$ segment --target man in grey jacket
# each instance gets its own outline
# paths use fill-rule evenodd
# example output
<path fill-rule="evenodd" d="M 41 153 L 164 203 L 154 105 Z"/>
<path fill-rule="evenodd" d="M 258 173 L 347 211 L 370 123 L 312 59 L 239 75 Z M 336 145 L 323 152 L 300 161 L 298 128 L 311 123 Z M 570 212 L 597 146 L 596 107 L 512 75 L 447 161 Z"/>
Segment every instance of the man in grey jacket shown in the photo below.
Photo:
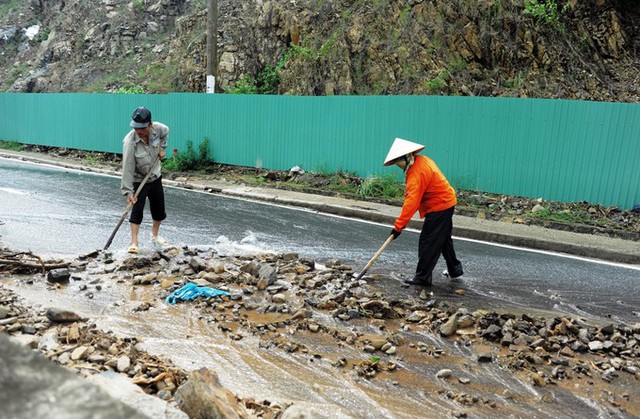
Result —
<path fill-rule="evenodd" d="M 155 245 L 162 246 L 167 245 L 167 241 L 159 236 L 159 229 L 162 221 L 166 218 L 164 195 L 162 183 L 160 159 L 164 158 L 169 131 L 167 126 L 159 122 L 152 122 L 151 113 L 146 107 L 139 107 L 134 110 L 130 124 L 133 129 L 123 138 L 123 160 L 121 189 L 126 199 L 127 204 L 133 205 L 129 220 L 131 228 L 131 241 L 128 253 L 138 253 L 139 244 L 138 239 L 139 228 L 142 221 L 146 199 L 148 198 L 150 203 L 150 209 L 153 221 L 152 228 L 152 240 Z M 137 198 L 133 195 L 149 171 L 150 175 Z"/>

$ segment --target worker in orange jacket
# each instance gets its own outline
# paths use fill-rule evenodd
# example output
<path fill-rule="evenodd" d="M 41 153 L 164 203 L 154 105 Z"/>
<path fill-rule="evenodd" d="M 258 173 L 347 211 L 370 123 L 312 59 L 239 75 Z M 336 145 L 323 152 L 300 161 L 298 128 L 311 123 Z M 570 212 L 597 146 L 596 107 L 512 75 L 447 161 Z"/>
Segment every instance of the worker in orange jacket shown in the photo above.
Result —
<path fill-rule="evenodd" d="M 461 262 L 456 258 L 452 237 L 453 217 L 455 206 L 457 202 L 455 191 L 433 160 L 428 157 L 416 154 L 426 147 L 403 139 L 396 138 L 384 162 L 385 167 L 395 164 L 405 172 L 405 198 L 400 216 L 396 219 L 391 235 L 396 239 L 407 225 L 417 210 L 424 221 L 419 240 L 418 255 L 419 257 L 415 277 L 403 281 L 408 284 L 430 286 L 432 282 L 432 274 L 441 253 L 446 260 L 447 269 L 443 274 L 452 278 L 460 277 L 463 273 Z"/>

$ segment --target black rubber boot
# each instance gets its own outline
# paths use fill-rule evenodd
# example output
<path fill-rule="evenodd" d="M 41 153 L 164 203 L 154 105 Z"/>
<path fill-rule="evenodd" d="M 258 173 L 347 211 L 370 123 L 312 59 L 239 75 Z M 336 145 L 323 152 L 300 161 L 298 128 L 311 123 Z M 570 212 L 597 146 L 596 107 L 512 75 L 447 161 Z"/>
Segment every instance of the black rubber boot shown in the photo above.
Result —
<path fill-rule="evenodd" d="M 432 284 L 432 275 L 429 275 L 428 277 L 424 279 L 420 278 L 417 276 L 415 276 L 411 279 L 405 279 L 403 282 L 410 285 L 425 286 L 431 286 Z"/>

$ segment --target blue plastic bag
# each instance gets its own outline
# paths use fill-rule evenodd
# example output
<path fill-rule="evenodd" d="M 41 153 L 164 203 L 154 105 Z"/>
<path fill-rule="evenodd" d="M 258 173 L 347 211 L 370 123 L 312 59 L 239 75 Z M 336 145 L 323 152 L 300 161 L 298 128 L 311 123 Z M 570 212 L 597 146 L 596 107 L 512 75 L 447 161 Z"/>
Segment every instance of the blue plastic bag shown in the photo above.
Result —
<path fill-rule="evenodd" d="M 171 293 L 166 299 L 166 303 L 173 305 L 180 301 L 192 301 L 199 297 L 208 297 L 206 298 L 221 296 L 229 296 L 231 295 L 227 292 L 211 288 L 210 287 L 198 286 L 194 283 L 190 282 L 179 289 Z"/>

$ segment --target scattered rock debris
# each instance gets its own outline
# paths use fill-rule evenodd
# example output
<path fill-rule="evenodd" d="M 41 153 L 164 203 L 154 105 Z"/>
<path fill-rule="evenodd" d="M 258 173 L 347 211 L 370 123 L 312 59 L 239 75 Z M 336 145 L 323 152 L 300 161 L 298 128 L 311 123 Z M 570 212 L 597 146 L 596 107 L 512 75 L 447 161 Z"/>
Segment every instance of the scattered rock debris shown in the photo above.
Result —
<path fill-rule="evenodd" d="M 640 380 L 640 325 L 588 324 L 582 319 L 563 316 L 548 318 L 480 310 L 472 311 L 447 302 L 413 296 L 391 301 L 366 280 L 355 280 L 351 268 L 336 261 L 320 269 L 314 261 L 298 257 L 295 253 L 248 256 L 221 256 L 212 251 L 185 247 L 151 255 L 138 255 L 117 261 L 107 252 L 65 263 L 72 282 L 48 282 L 51 288 L 84 285 L 77 290 L 88 299 L 101 291 L 105 280 L 93 277 L 85 270 L 108 272 L 113 280 L 153 290 L 158 300 L 139 304 L 133 310 L 144 315 L 151 307 L 164 304 L 166 297 L 189 282 L 222 290 L 231 294 L 191 301 L 202 317 L 232 341 L 242 340 L 249 335 L 260 337 L 257 350 L 278 350 L 293 354 L 302 354 L 316 360 L 328 357 L 334 367 L 365 380 L 392 377 L 403 367 L 404 358 L 421 356 L 436 367 L 440 361 L 450 364 L 496 364 L 538 388 L 552 388 L 577 379 L 602 387 L 608 398 L 596 401 L 621 412 L 640 414 L 637 400 L 615 387 Z M 101 330 L 91 321 L 59 307 L 29 307 L 12 291 L 0 285 L 0 333 L 7 333 L 57 363 L 89 375 L 105 371 L 116 371 L 126 375 L 146 392 L 175 404 L 176 391 L 187 382 L 188 374 L 165 360 L 140 351 L 137 338 L 122 338 Z M 451 391 L 443 387 L 434 392 L 436 396 L 455 401 L 460 407 L 499 410 L 517 395 L 499 400 L 480 391 Z M 234 398 L 237 412 L 248 411 L 251 417 L 279 417 L 289 406 L 270 402 Z M 46 281 L 49 273 L 41 274 L 42 262 L 39 267 L 22 267 L 17 275 L 15 264 L 0 265 L 0 284 L 4 278 L 22 278 L 25 286 L 36 281 Z M 433 373 L 438 379 L 457 383 L 471 389 L 479 383 L 456 368 L 443 367 Z M 352 348 L 353 357 L 332 357 L 316 348 L 316 339 L 331 340 L 335 346 Z M 469 352 L 464 356 L 419 338 L 429 335 Z M 201 372 L 198 381 L 210 375 L 216 372 Z M 229 394 L 223 392 L 216 397 L 229 401 Z M 198 400 L 203 394 L 182 399 Z M 336 321 L 322 321 L 328 315 Z"/>

